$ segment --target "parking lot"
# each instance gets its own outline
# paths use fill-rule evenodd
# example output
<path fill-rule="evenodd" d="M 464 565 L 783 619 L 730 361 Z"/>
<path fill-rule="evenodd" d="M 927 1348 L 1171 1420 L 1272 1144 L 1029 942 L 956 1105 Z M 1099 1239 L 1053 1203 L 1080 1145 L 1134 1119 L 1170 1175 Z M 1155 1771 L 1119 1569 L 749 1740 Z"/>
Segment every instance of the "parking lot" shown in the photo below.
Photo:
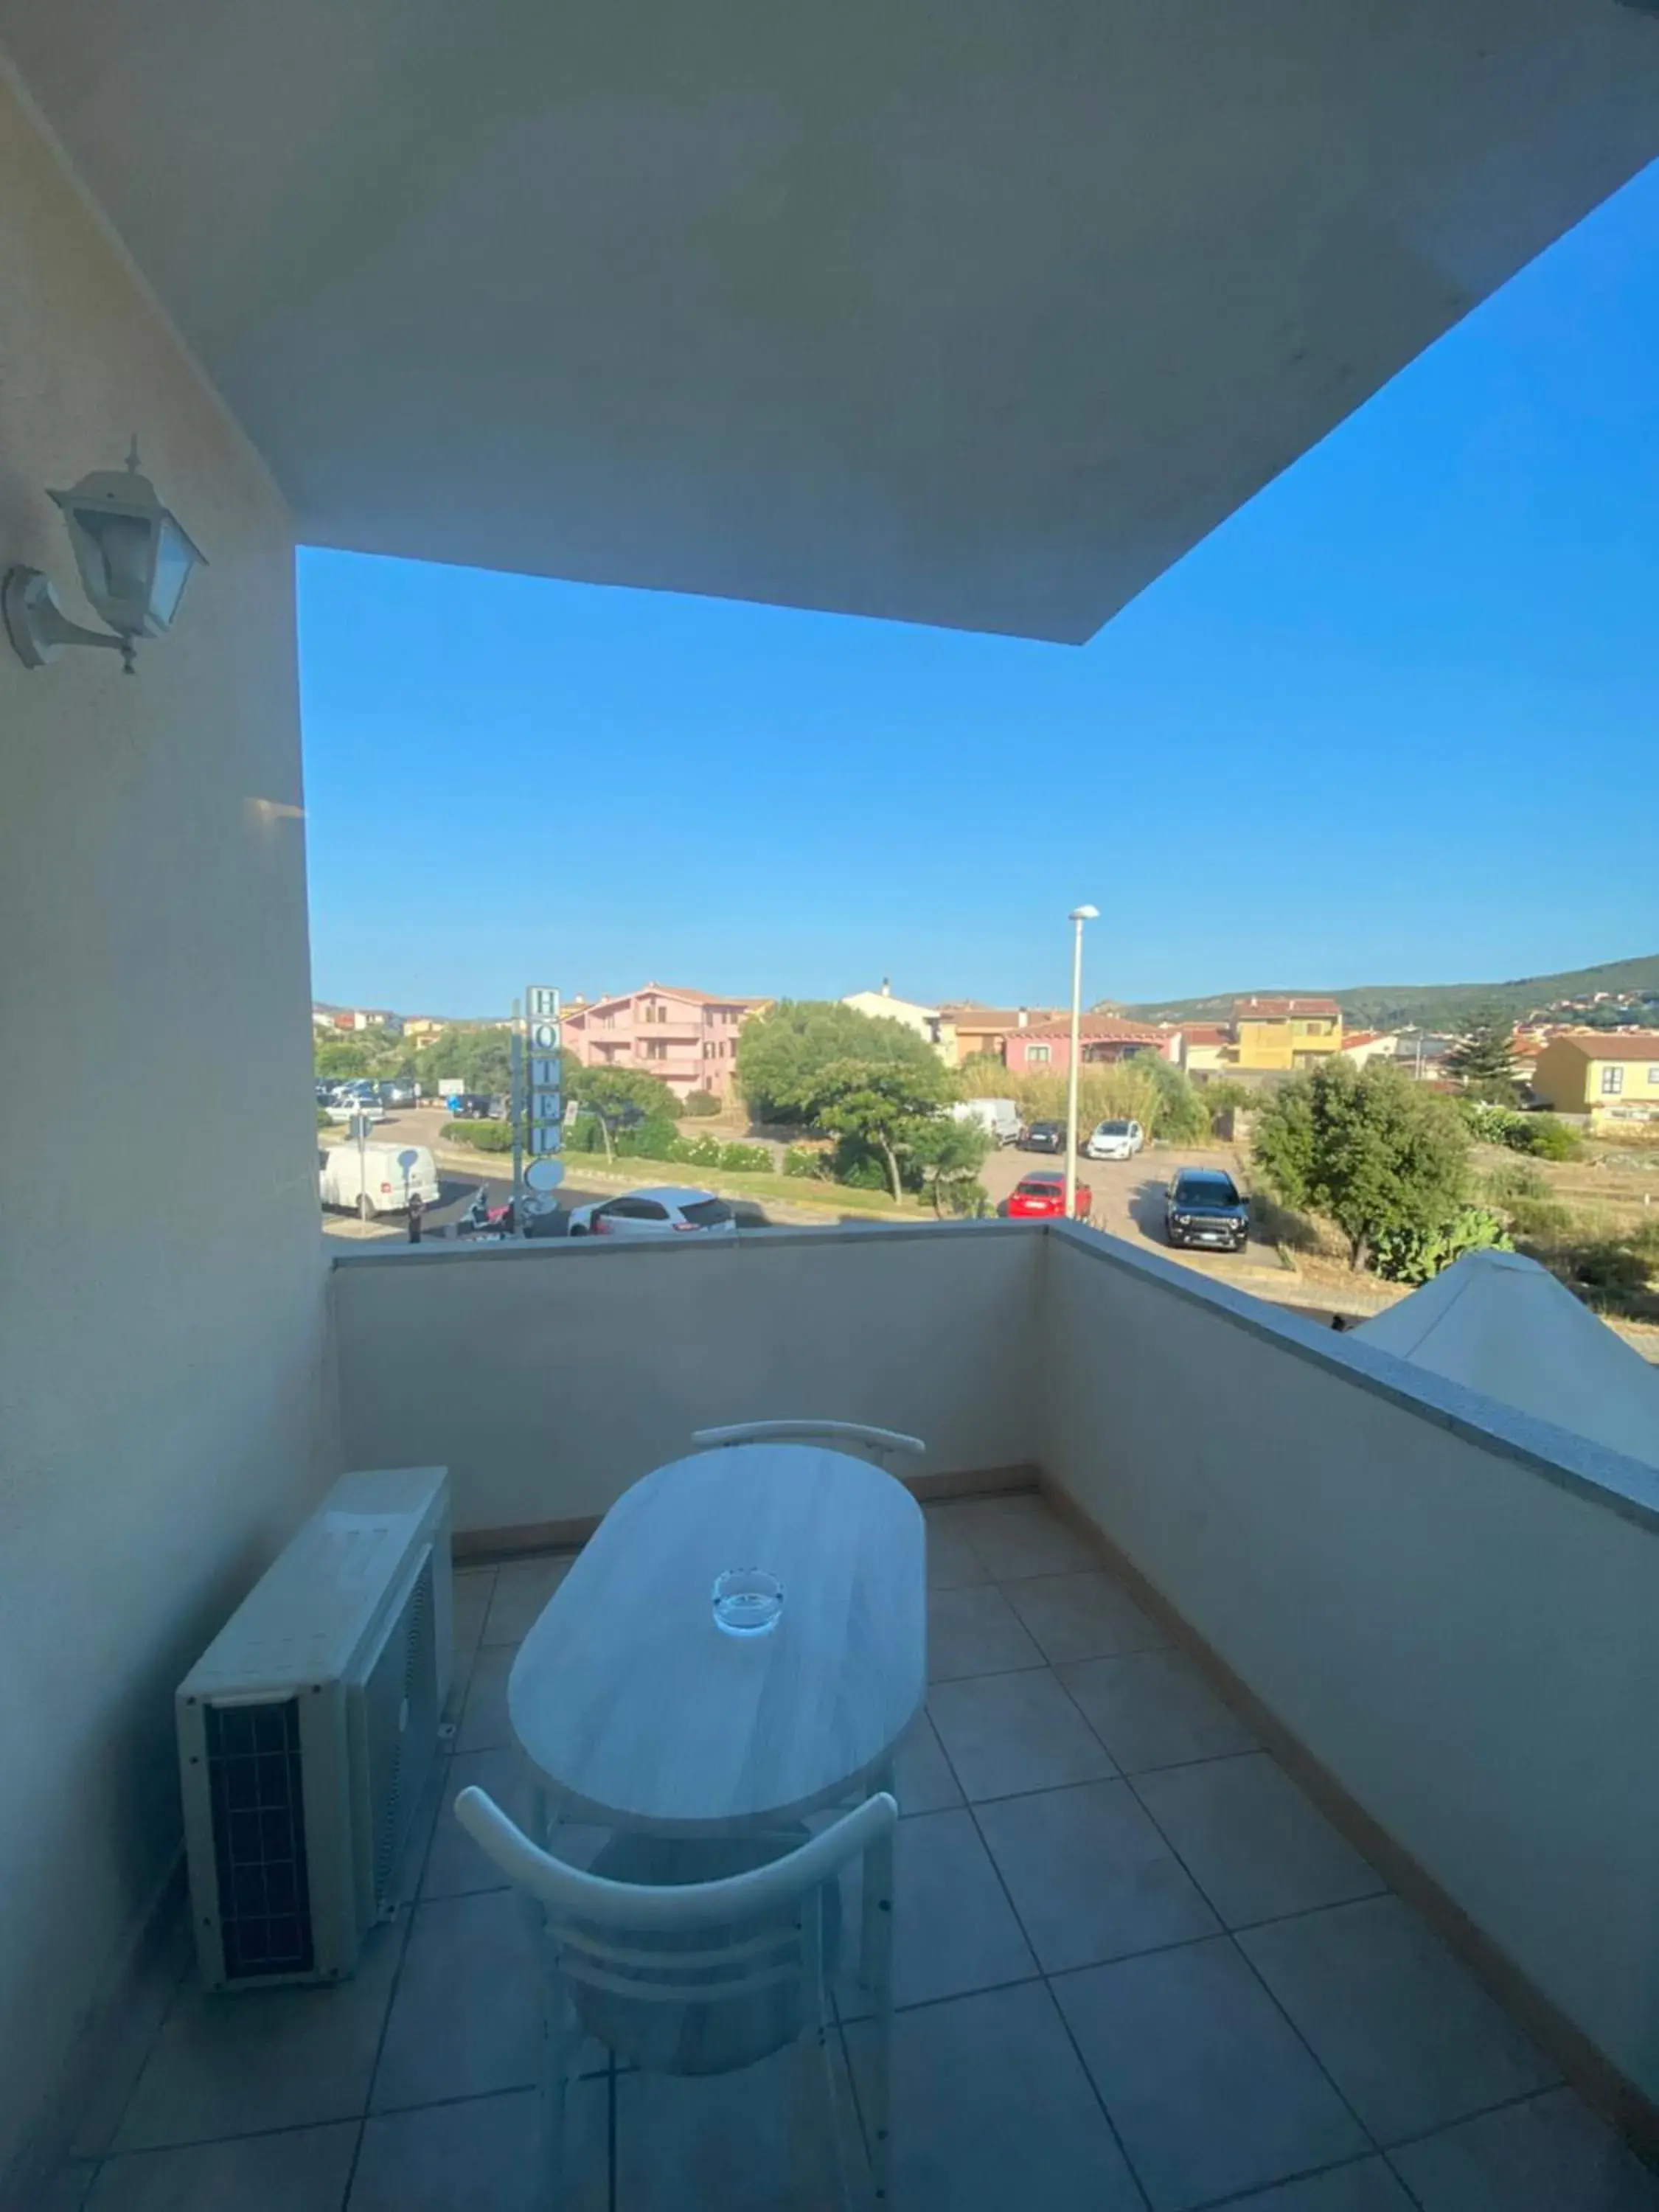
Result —
<path fill-rule="evenodd" d="M 1260 1270 L 1282 1273 L 1276 1249 L 1253 1238 L 1245 1253 L 1237 1255 L 1194 1250 L 1170 1252 L 1164 1237 L 1164 1191 L 1170 1176 L 1183 1166 L 1218 1167 L 1239 1178 L 1237 1156 L 1226 1146 L 1151 1146 L 1129 1161 L 1092 1162 L 1079 1158 L 1079 1178 L 1092 1193 L 1092 1225 L 1133 1243 L 1154 1245 L 1169 1256 L 1223 1279 Z M 1006 1200 L 1023 1176 L 1030 1171 L 1064 1171 L 1064 1157 L 1026 1152 L 1009 1146 L 988 1156 L 981 1176 L 995 1205 Z"/>

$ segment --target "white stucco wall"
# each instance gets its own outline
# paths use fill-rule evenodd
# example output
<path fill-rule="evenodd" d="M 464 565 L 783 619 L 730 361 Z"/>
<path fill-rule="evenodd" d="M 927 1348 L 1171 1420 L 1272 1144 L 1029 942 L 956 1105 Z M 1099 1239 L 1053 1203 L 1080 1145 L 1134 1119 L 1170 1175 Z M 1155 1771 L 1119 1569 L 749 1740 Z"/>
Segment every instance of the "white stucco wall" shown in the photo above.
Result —
<path fill-rule="evenodd" d="M 307 945 L 290 530 L 282 503 L 69 179 L 0 68 L 0 566 L 20 561 L 50 571 L 69 612 L 86 621 L 60 517 L 44 490 L 120 462 L 136 430 L 148 470 L 211 560 L 190 585 L 178 629 L 125 678 L 117 655 L 82 651 L 30 673 L 0 635 L 0 1673 L 6 1685 L 5 1775 L 0 1815 L 0 2174 L 35 2124 L 86 2011 L 108 1978 L 178 1848 L 170 1694 L 191 1659 L 304 1509 L 333 1458 L 321 1411 L 325 1299 L 313 1175 Z"/>
<path fill-rule="evenodd" d="M 1025 1384 L 1035 1360 L 1040 1232 L 967 1225 L 916 1233 L 878 1227 L 629 1245 L 542 1243 L 514 1248 L 353 1254 L 336 1264 L 333 1283 L 344 1453 L 352 1465 L 443 1462 L 451 1469 L 458 1531 L 484 1530 L 599 1515 L 640 1475 L 689 1449 L 693 1430 L 747 1419 L 817 1416 L 866 1421 L 921 1436 L 930 1448 L 925 1470 L 959 1472 L 1024 1463 L 1032 1445 Z"/>
<path fill-rule="evenodd" d="M 1650 1519 L 1659 1484 L 1650 1471 L 1255 1302 L 1208 1295 L 1167 1263 L 1063 1233 L 1049 1237 L 1044 1277 L 1042 1463 L 1242 1679 L 1488 1936 L 1651 2098 L 1659 2091 L 1659 1538 Z"/>

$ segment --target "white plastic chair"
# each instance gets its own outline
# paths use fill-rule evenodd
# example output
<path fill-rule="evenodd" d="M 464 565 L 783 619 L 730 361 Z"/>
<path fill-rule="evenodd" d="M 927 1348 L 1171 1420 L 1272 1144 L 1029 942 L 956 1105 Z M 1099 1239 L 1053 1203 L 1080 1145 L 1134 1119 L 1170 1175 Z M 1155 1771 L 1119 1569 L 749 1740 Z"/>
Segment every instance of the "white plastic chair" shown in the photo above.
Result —
<path fill-rule="evenodd" d="M 923 1439 L 868 1425 L 834 1420 L 766 1420 L 696 1431 L 691 1442 L 701 1449 L 717 1449 L 758 1442 L 818 1442 L 841 1449 L 863 1449 L 874 1456 L 923 1456 L 927 1449 Z"/>
<path fill-rule="evenodd" d="M 458 1820 L 522 1893 L 542 1945 L 544 2012 L 543 2152 L 549 2206 L 565 2203 L 565 2103 L 569 2067 L 585 2033 L 647 2072 L 682 2075 L 733 2072 L 793 2044 L 795 2047 L 793 2136 L 801 2195 L 811 2202 L 819 2175 L 813 2156 L 817 2111 L 827 2108 L 836 2169 L 845 2179 L 828 2033 L 827 1987 L 839 1924 L 838 1870 L 854 1856 L 866 1853 L 866 1881 L 884 1884 L 898 1808 L 890 1795 L 877 1794 L 811 1838 L 804 1830 L 685 1842 L 619 1833 L 586 1872 L 560 1863 L 535 1845 L 482 1790 L 469 1786 L 454 1801 Z M 866 2104 L 875 2201 L 886 2203 L 890 2094 L 891 1897 L 881 1898 L 877 1958 L 864 1963 L 876 1986 L 877 2051 Z"/>

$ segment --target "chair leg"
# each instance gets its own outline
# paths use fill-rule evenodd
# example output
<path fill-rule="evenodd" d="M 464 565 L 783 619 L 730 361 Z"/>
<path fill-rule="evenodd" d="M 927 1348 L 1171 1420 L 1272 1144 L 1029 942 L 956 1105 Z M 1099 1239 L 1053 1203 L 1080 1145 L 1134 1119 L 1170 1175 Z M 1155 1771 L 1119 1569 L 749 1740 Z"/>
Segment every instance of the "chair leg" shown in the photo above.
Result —
<path fill-rule="evenodd" d="M 547 2212 L 564 2212 L 568 2183 L 568 2100 L 570 2063 L 580 2036 L 562 1979 L 550 1962 L 544 1972 L 541 2064 L 538 2081 L 542 2172 Z"/>
<path fill-rule="evenodd" d="M 866 2103 L 873 2197 L 878 2208 L 890 2203 L 890 2062 L 892 2018 L 892 1977 L 893 1838 L 890 1831 L 866 1852 L 864 1869 L 865 1903 L 862 1978 L 874 1999 L 874 2045 L 869 2090 Z"/>
<path fill-rule="evenodd" d="M 878 1984 L 878 1962 L 887 1958 L 890 1949 L 890 1929 L 893 1878 L 893 1844 L 890 1831 L 866 1850 L 863 1863 L 863 1889 L 860 1954 L 860 1982 L 867 1992 L 875 1993 Z M 876 1779 L 874 1790 L 891 1793 L 894 1788 L 891 1767 Z"/>

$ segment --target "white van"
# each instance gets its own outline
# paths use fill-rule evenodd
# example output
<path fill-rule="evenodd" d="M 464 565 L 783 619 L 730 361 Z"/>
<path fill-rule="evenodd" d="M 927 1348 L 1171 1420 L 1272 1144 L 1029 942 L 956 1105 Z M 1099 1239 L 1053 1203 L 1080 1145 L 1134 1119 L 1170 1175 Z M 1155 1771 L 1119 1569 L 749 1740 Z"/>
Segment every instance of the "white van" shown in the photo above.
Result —
<path fill-rule="evenodd" d="M 1005 1098 L 976 1098 L 952 1105 L 949 1110 L 954 1119 L 978 1123 L 989 1134 L 999 1147 L 1018 1144 L 1024 1127 L 1015 1100 Z"/>
<path fill-rule="evenodd" d="M 425 1206 L 437 1204 L 441 1192 L 432 1152 L 425 1146 L 373 1141 L 361 1147 L 350 1140 L 324 1152 L 319 1160 L 319 1190 L 322 1206 L 349 1210 L 368 1220 L 380 1213 L 406 1210 L 411 1196 L 418 1194 Z"/>

